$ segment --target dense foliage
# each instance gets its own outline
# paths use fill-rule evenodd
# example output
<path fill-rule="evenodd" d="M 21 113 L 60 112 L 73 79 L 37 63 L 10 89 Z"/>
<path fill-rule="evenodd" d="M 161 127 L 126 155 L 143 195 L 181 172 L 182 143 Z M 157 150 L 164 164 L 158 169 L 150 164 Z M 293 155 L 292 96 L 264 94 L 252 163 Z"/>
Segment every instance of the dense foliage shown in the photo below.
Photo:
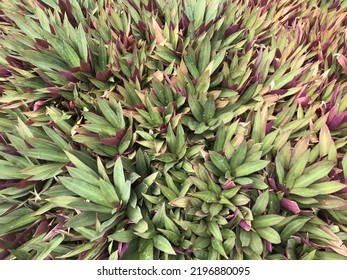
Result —
<path fill-rule="evenodd" d="M 0 259 L 346 259 L 347 253 L 347 113 L 347 1 L 311 0 L 97 0 L 1 0 L 0 5 Z"/>

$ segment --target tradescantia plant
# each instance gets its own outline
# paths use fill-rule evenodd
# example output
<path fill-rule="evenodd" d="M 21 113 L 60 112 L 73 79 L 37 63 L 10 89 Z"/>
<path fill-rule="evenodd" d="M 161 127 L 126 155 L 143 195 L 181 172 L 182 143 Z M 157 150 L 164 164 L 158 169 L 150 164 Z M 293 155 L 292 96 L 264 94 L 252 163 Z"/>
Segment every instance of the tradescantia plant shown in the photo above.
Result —
<path fill-rule="evenodd" d="M 347 259 L 347 219 L 347 44 L 345 30 L 347 19 L 347 1 L 321 0 L 246 0 L 159 0 L 2 0 L 0 8 L 0 259 L 281 259 Z"/>

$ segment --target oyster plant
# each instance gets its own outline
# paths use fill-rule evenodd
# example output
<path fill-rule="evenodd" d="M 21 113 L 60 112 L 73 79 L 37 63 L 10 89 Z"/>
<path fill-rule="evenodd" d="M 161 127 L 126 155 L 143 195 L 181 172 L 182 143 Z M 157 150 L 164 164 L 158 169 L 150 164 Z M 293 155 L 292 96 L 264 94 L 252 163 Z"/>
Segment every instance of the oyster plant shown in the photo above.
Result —
<path fill-rule="evenodd" d="M 347 113 L 347 1 L 321 0 L 157 0 L 2 0 L 0 8 L 0 259 L 188 259 L 256 259 L 281 260 L 346 259 L 347 255 Z"/>

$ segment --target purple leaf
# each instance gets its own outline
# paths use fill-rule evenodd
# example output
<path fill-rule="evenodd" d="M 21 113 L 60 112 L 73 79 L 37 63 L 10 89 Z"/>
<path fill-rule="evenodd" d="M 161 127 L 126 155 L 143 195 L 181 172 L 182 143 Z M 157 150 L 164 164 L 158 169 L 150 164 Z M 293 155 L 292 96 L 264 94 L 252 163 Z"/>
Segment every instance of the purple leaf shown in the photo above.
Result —
<path fill-rule="evenodd" d="M 101 139 L 101 143 L 103 143 L 105 145 L 119 145 L 126 132 L 126 130 L 121 130 L 117 132 L 115 137 L 105 138 Z"/>
<path fill-rule="evenodd" d="M 266 241 L 266 247 L 271 254 L 273 248 L 272 243 L 271 243 L 268 241 Z"/>
<path fill-rule="evenodd" d="M 286 209 L 294 213 L 295 214 L 301 213 L 299 212 L 301 211 L 297 203 L 294 201 L 284 198 L 281 198 L 283 199 L 280 202 L 281 206 Z"/>
<path fill-rule="evenodd" d="M 221 188 L 225 190 L 230 189 L 236 187 L 236 185 L 233 180 L 229 179 L 227 181 L 222 184 Z"/>
<path fill-rule="evenodd" d="M 244 220 L 240 220 L 242 221 L 238 224 L 246 231 L 250 231 L 251 227 L 251 225 L 246 222 L 248 221 Z"/>
<path fill-rule="evenodd" d="M 240 26 L 239 24 L 234 24 L 236 25 L 233 25 L 227 28 L 225 32 L 225 38 L 227 38 L 238 30 Z M 262 53 L 262 48 L 261 51 Z"/>

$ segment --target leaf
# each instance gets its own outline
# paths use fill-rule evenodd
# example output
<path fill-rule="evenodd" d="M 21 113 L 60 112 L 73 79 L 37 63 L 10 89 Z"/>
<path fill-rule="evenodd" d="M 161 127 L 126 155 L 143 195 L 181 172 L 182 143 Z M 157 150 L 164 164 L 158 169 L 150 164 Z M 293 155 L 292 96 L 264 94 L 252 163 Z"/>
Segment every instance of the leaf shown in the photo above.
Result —
<path fill-rule="evenodd" d="M 331 146 L 332 142 L 332 140 L 328 126 L 325 124 L 323 124 L 322 128 L 321 128 L 319 136 L 319 140 L 320 156 L 323 157 L 327 155 L 328 155 L 330 146 Z"/>
<path fill-rule="evenodd" d="M 177 156 L 178 154 L 178 158 L 182 158 L 184 155 L 186 150 L 185 145 L 185 133 L 181 124 L 180 123 L 177 127 L 176 132 L 176 147 L 175 151 Z"/>
<path fill-rule="evenodd" d="M 46 180 L 55 176 L 63 172 L 62 168 L 63 166 L 62 164 L 54 163 L 50 163 L 52 164 L 48 164 L 38 165 L 34 166 L 23 169 L 20 172 L 26 175 L 28 175 L 33 176 L 28 180 Z"/>
<path fill-rule="evenodd" d="M 53 46 L 56 51 L 60 56 L 69 66 L 70 67 L 79 67 L 80 65 L 80 59 L 78 55 L 72 47 L 65 41 L 55 38 L 53 36 L 48 39 L 49 43 Z"/>
<path fill-rule="evenodd" d="M 217 240 L 222 241 L 223 241 L 222 235 L 218 225 L 216 222 L 210 221 L 212 222 L 208 222 L 208 228 L 211 233 Z"/>
<path fill-rule="evenodd" d="M 276 225 L 284 220 L 286 218 L 281 216 L 272 214 L 269 214 L 267 215 L 255 217 L 252 223 L 252 224 L 254 228 L 263 227 L 268 227 Z"/>
<path fill-rule="evenodd" d="M 218 128 L 216 135 L 216 137 L 214 143 L 213 150 L 217 152 L 223 150 L 225 141 L 225 126 L 223 122 Z"/>
<path fill-rule="evenodd" d="M 40 216 L 34 216 L 32 215 L 34 214 L 30 213 L 26 215 L 25 215 L 8 222 L 4 224 L 1 224 L 0 231 L 0 236 L 15 231 L 20 228 L 28 225 L 40 219 Z"/>
<path fill-rule="evenodd" d="M 210 151 L 210 156 L 213 163 L 218 169 L 224 173 L 228 171 L 230 171 L 230 166 L 226 158 L 218 153 L 213 151 Z"/>
<path fill-rule="evenodd" d="M 299 195 L 297 196 L 306 197 L 313 197 L 319 195 L 319 192 L 316 190 L 309 188 L 295 188 L 291 190 L 290 189 L 290 194 Z"/>
<path fill-rule="evenodd" d="M 162 31 L 159 25 L 153 16 L 152 21 L 152 25 L 154 29 L 155 33 L 155 35 L 156 43 L 159 44 L 163 43 L 165 40 L 164 35 L 163 37 Z"/>
<path fill-rule="evenodd" d="M 200 74 L 203 74 L 206 68 L 210 61 L 211 51 L 211 43 L 209 38 L 207 36 L 203 41 L 201 47 L 199 55 L 198 66 L 198 67 Z M 200 6 L 199 4 L 198 6 Z"/>
<path fill-rule="evenodd" d="M 298 75 L 298 74 L 304 70 L 301 69 L 296 69 L 292 70 L 288 73 L 284 75 L 278 79 L 275 80 L 273 77 L 270 79 L 273 80 L 275 82 L 275 86 L 272 88 L 275 90 L 277 90 L 281 88 L 291 81 L 292 81 L 294 77 Z"/>
<path fill-rule="evenodd" d="M 238 167 L 243 163 L 244 163 L 247 153 L 247 145 L 246 141 L 242 141 L 242 143 L 241 143 L 233 154 L 230 160 L 230 164 L 231 170 L 233 170 Z"/>
<path fill-rule="evenodd" d="M 112 110 L 110 106 L 104 99 L 100 98 L 98 98 L 97 101 L 97 103 L 103 115 L 104 115 L 108 122 L 109 122 L 116 128 L 121 129 L 121 123 L 120 118 L 122 118 L 122 116 L 117 116 L 117 114 Z"/>
<path fill-rule="evenodd" d="M 94 225 L 95 223 L 95 219 L 97 214 L 94 212 L 83 212 L 81 213 L 76 215 L 70 219 L 68 221 L 65 225 L 65 227 L 72 228 L 84 227 Z"/>
<path fill-rule="evenodd" d="M 3 180 L 20 179 L 24 179 L 28 176 L 26 175 L 21 173 L 21 168 L 14 166 L 1 166 L 0 173 L 0 179 Z"/>
<path fill-rule="evenodd" d="M 242 246 L 243 247 L 248 247 L 250 245 L 251 239 L 252 238 L 251 231 L 247 231 L 243 229 L 240 229 L 240 235 L 239 235 Z"/>
<path fill-rule="evenodd" d="M 203 191 L 199 192 L 191 193 L 188 194 L 194 197 L 198 198 L 205 202 L 210 203 L 218 203 L 217 198 L 215 193 L 210 191 Z"/>
<path fill-rule="evenodd" d="M 180 235 L 178 235 L 178 234 L 174 232 L 169 230 L 161 229 L 158 228 L 158 232 L 159 230 L 162 234 L 163 232 L 164 237 L 165 237 L 171 242 L 175 245 L 179 244 L 180 239 Z"/>
<path fill-rule="evenodd" d="M 346 152 L 342 160 L 342 164 L 343 172 L 345 180 L 347 180 L 347 154 Z"/>
<path fill-rule="evenodd" d="M 29 157 L 30 157 L 42 160 L 51 161 L 65 163 L 69 162 L 68 161 L 68 157 L 62 152 L 55 151 L 50 149 L 36 148 L 32 149 L 25 150 L 24 149 L 23 154 Z"/>
<path fill-rule="evenodd" d="M 109 239 L 124 243 L 128 243 L 130 242 L 137 237 L 133 232 L 132 230 L 123 230 L 121 231 L 117 231 L 114 233 L 108 236 Z"/>
<path fill-rule="evenodd" d="M 202 122 L 203 120 L 203 109 L 200 104 L 195 95 L 190 95 L 188 98 L 188 100 L 189 106 L 193 115 L 197 121 Z"/>
<path fill-rule="evenodd" d="M 254 216 L 258 216 L 262 214 L 265 210 L 269 202 L 269 192 L 268 190 L 264 192 L 257 198 L 257 199 L 253 207 L 252 206 L 252 211 L 254 215 Z"/>
<path fill-rule="evenodd" d="M 249 175 L 258 171 L 264 168 L 268 165 L 270 161 L 263 160 L 259 160 L 259 161 L 248 162 L 243 164 L 239 166 L 234 170 L 235 176 L 236 177 L 241 177 Z"/>
<path fill-rule="evenodd" d="M 225 57 L 226 52 L 226 48 L 224 48 L 220 50 L 213 58 L 212 63 L 213 61 L 213 66 L 211 70 L 211 74 L 213 74 L 221 64 L 223 60 Z"/>
<path fill-rule="evenodd" d="M 169 241 L 164 237 L 160 235 L 156 235 L 153 239 L 153 246 L 159 250 L 168 254 L 172 255 L 176 255 L 176 254 L 171 245 Z"/>
<path fill-rule="evenodd" d="M 114 204 L 115 202 L 119 202 L 119 199 L 116 192 L 114 187 L 108 182 L 100 178 L 99 181 L 99 183 L 102 195 L 107 199 L 109 203 Z"/>
<path fill-rule="evenodd" d="M 280 244 L 281 242 L 281 238 L 277 231 L 270 227 L 264 227 L 260 228 L 257 228 L 256 231 L 260 237 L 270 242 L 271 243 L 276 244 Z"/>
<path fill-rule="evenodd" d="M 289 177 L 293 177 L 293 181 L 292 179 L 293 183 L 295 179 L 302 175 L 304 171 L 308 161 L 309 160 L 310 150 L 306 150 L 301 153 L 299 159 L 296 161 L 295 162 L 292 167 L 289 171 L 287 175 L 287 186 L 288 188 L 292 188 L 294 186 L 288 186 L 288 180 L 291 178 Z"/>
<path fill-rule="evenodd" d="M 255 253 L 260 255 L 263 251 L 263 243 L 261 239 L 257 233 L 252 231 L 251 232 L 251 239 L 250 246 L 251 248 Z"/>
<path fill-rule="evenodd" d="M 219 4 L 220 4 L 219 1 L 210 1 L 209 5 L 207 6 L 205 18 L 205 25 L 206 25 L 211 21 L 215 19 L 217 15 Z M 200 3 L 199 4 L 200 6 Z"/>
<path fill-rule="evenodd" d="M 142 260 L 153 260 L 153 240 L 140 239 L 139 252 L 139 259 Z"/>
<path fill-rule="evenodd" d="M 45 126 L 42 126 L 42 127 L 45 132 L 51 139 L 60 149 L 64 149 L 66 150 L 70 148 L 70 146 L 57 132 L 53 129 L 51 129 Z"/>
<path fill-rule="evenodd" d="M 79 180 L 74 178 L 62 177 L 58 177 L 60 181 L 66 188 L 80 196 L 86 199 L 101 205 L 109 207 L 113 207 L 112 206 L 102 194 L 100 190 L 96 187 L 86 182 L 82 182 Z"/>
<path fill-rule="evenodd" d="M 208 68 L 210 67 L 208 67 L 203 74 L 199 77 L 195 87 L 198 94 L 203 94 L 207 92 L 210 86 L 210 71 Z"/>
<path fill-rule="evenodd" d="M 294 188 L 303 188 L 308 186 L 320 179 L 326 176 L 330 172 L 334 165 L 334 162 L 330 161 L 326 161 L 324 162 L 320 162 L 320 164 L 313 169 L 307 172 L 306 172 L 301 176 L 295 180 L 293 189 Z"/>
<path fill-rule="evenodd" d="M 126 205 L 130 197 L 131 187 L 130 181 L 125 181 L 124 173 L 123 168 L 122 159 L 119 157 L 116 161 L 114 166 L 113 175 L 114 182 L 117 194 L 121 201 Z"/>
<path fill-rule="evenodd" d="M 96 242 L 96 241 L 94 242 L 90 242 L 77 246 L 71 251 L 61 256 L 60 256 L 56 258 L 63 259 L 64 259 L 72 257 L 80 254 L 91 249 L 95 246 Z"/>
<path fill-rule="evenodd" d="M 86 62 L 88 61 L 88 47 L 86 37 L 83 27 L 81 23 L 78 26 L 77 33 L 78 39 L 79 45 L 78 43 L 78 48 L 81 59 Z"/>
<path fill-rule="evenodd" d="M 300 230 L 306 223 L 306 222 L 310 220 L 311 218 L 302 217 L 298 217 L 298 218 L 288 223 L 284 229 L 282 230 L 281 234 L 280 234 L 283 241 L 284 241 L 288 240 L 291 236 Z"/>
<path fill-rule="evenodd" d="M 197 28 L 202 24 L 204 17 L 206 6 L 206 0 L 199 0 L 199 2 L 196 2 L 196 4 L 192 12 L 193 13 L 194 23 L 194 27 Z"/>
<path fill-rule="evenodd" d="M 317 207 L 321 209 L 328 209 L 343 210 L 347 210 L 347 201 L 337 196 L 331 195 L 325 195 L 327 196 L 317 197 L 316 196 L 316 200 L 318 200 L 318 203 L 312 205 L 313 207 Z"/>
<path fill-rule="evenodd" d="M 57 58 L 45 53 L 40 53 L 36 51 L 30 50 L 26 50 L 22 52 L 23 60 L 28 62 L 37 67 L 45 71 L 52 72 L 52 69 L 59 70 L 65 70 L 69 68 L 69 66 L 63 61 Z"/>
<path fill-rule="evenodd" d="M 54 237 L 45 247 L 43 251 L 38 254 L 35 258 L 37 260 L 43 260 L 56 248 L 63 242 L 64 238 L 64 236 L 63 235 L 59 235 L 55 237 Z"/>
<path fill-rule="evenodd" d="M 203 119 L 204 121 L 208 121 L 208 120 L 212 119 L 215 114 L 215 103 L 214 99 L 210 97 L 211 98 L 208 98 L 204 108 L 203 115 Z"/>
<path fill-rule="evenodd" d="M 227 255 L 226 254 L 223 246 L 222 241 L 218 240 L 214 238 L 212 238 L 211 244 L 212 242 L 212 247 L 221 255 L 227 259 L 228 259 Z"/>

